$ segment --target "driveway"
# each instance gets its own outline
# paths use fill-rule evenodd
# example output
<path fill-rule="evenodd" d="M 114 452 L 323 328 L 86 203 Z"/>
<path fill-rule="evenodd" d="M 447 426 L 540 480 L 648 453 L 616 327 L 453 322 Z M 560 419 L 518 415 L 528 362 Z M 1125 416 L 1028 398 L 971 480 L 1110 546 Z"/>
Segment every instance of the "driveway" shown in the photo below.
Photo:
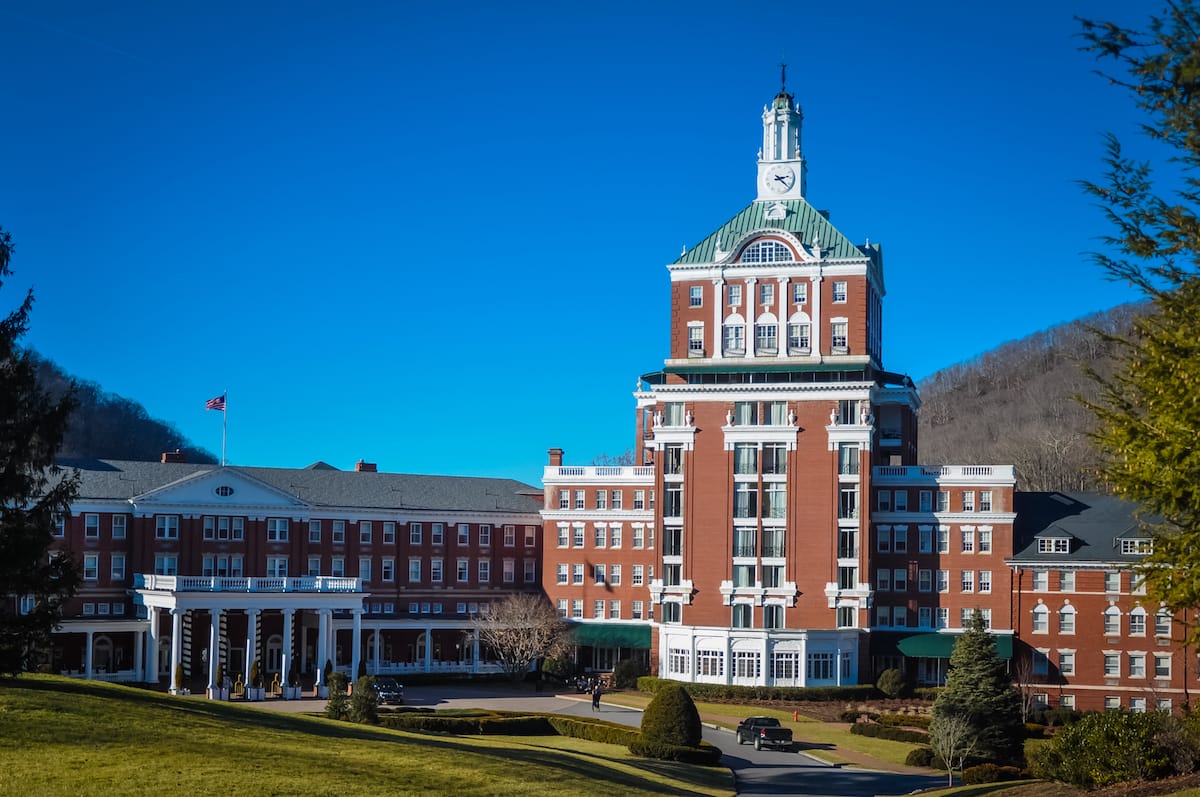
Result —
<path fill-rule="evenodd" d="M 704 739 L 723 750 L 722 762 L 734 771 L 738 795 L 796 795 L 802 797 L 874 797 L 878 795 L 898 795 L 945 785 L 945 775 L 904 774 L 829 764 L 804 753 L 769 750 L 755 751 L 751 745 L 738 745 L 732 731 L 705 726 Z M 605 720 L 634 727 L 640 726 L 642 711 L 602 702 L 598 713 L 592 710 L 589 696 L 547 692 L 519 691 L 503 686 L 409 686 L 405 688 L 406 705 L 443 709 L 482 708 L 516 711 L 552 712 L 575 716 L 597 716 Z M 274 700 L 255 705 L 275 710 L 302 712 L 321 711 L 324 701 L 308 699 L 297 701 Z"/>

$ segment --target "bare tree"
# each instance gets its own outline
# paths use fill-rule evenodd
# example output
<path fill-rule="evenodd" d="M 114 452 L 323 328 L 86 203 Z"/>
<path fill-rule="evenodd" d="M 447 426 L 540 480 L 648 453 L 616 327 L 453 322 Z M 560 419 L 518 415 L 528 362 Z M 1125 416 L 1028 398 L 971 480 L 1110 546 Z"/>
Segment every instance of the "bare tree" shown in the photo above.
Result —
<path fill-rule="evenodd" d="M 616 455 L 610 455 L 606 453 L 602 453 L 593 458 L 592 466 L 627 466 L 635 464 L 635 450 L 631 447 L 625 450 L 622 454 Z"/>
<path fill-rule="evenodd" d="M 490 648 L 500 661 L 503 670 L 515 681 L 520 679 L 538 659 L 555 654 L 564 643 L 567 627 L 552 604 L 544 596 L 530 593 L 510 595 L 488 606 L 473 621 L 473 627 L 480 641 Z"/>
<path fill-rule="evenodd" d="M 978 741 L 976 731 L 970 720 L 964 715 L 953 714 L 935 718 L 930 727 L 930 748 L 946 764 L 948 772 L 948 786 L 952 786 L 955 768 L 962 774 L 966 760 L 975 753 Z"/>
<path fill-rule="evenodd" d="M 1030 715 L 1039 703 L 1037 696 L 1039 687 L 1044 688 L 1041 684 L 1034 682 L 1038 679 L 1034 674 L 1032 650 L 1029 655 L 1019 655 L 1014 659 L 1013 668 L 1013 678 L 1014 684 L 1021 696 L 1021 715 L 1022 723 L 1028 722 Z"/>

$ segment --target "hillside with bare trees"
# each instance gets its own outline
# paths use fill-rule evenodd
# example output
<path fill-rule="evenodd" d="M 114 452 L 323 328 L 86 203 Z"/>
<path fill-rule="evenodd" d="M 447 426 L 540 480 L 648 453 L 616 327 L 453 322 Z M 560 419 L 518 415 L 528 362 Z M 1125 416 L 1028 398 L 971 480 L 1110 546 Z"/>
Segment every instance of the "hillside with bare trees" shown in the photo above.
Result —
<path fill-rule="evenodd" d="M 1115 364 L 1114 345 L 1092 330 L 1122 335 L 1129 333 L 1133 316 L 1145 309 L 1143 305 L 1128 304 L 1010 342 L 969 361 L 939 371 L 919 384 L 922 403 L 919 438 L 920 462 L 928 464 L 1015 464 L 1019 489 L 1039 491 L 1079 491 L 1103 489 L 1094 476 L 1097 456 L 1088 437 L 1095 421 L 1077 397 L 1092 398 L 1098 386 L 1084 373 L 1085 366 L 1101 374 L 1110 374 Z"/>

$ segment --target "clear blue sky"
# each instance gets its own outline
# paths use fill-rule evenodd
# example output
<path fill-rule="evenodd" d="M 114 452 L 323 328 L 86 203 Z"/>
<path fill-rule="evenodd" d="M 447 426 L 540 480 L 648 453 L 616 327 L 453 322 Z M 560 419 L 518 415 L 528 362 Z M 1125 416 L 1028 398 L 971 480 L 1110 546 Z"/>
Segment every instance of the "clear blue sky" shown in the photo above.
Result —
<path fill-rule="evenodd" d="M 668 280 L 665 265 L 753 199 L 762 107 L 778 89 L 781 56 L 803 111 L 810 200 L 855 242 L 879 241 L 885 249 L 885 366 L 918 378 L 1024 335 L 1135 298 L 1128 289 L 1106 282 L 1083 255 L 1108 228 L 1074 182 L 1100 176 L 1104 130 L 1133 142 L 1137 118 L 1126 93 L 1093 74 L 1094 58 L 1080 51 L 1074 14 L 1141 25 L 1148 11 L 1120 1 L 774 3 L 56 2 L 0 2 L 0 224 L 16 238 L 15 276 L 0 293 L 0 308 L 10 308 L 29 284 L 38 294 L 29 344 L 74 374 L 136 401 L 218 455 L 222 420 L 203 401 L 228 389 L 230 462 L 298 468 L 319 459 L 346 469 L 361 457 L 388 471 L 510 476 L 538 484 L 548 447 L 563 447 L 573 465 L 632 445 L 635 378 L 660 366 L 668 347 Z"/>

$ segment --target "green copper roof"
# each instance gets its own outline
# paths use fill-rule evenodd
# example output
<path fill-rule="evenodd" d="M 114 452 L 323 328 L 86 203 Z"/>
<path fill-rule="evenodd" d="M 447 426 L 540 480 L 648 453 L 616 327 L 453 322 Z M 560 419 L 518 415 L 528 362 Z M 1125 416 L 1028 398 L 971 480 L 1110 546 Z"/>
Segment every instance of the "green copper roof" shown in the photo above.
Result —
<path fill-rule="evenodd" d="M 955 634 L 923 633 L 906 637 L 898 641 L 897 647 L 901 653 L 910 658 L 951 658 L 956 642 L 961 635 Z M 1010 635 L 994 635 L 998 658 L 1011 659 L 1013 654 L 1013 641 Z"/>
<path fill-rule="evenodd" d="M 705 264 L 714 262 L 717 242 L 728 252 L 746 233 L 761 229 L 777 229 L 795 234 L 809 247 L 817 236 L 824 256 L 838 259 L 870 257 L 879 265 L 880 249 L 877 244 L 859 248 L 835 228 L 823 214 L 815 209 L 804 199 L 781 201 L 755 201 L 685 253 L 675 263 L 680 264 Z M 777 204 L 785 205 L 787 213 L 784 219 L 766 219 L 766 210 Z"/>
<path fill-rule="evenodd" d="M 569 642 L 582 646 L 609 647 L 619 647 L 639 649 L 649 649 L 651 645 L 651 627 L 647 625 L 640 625 L 613 623 L 584 622 L 571 624 L 568 636 Z"/>

